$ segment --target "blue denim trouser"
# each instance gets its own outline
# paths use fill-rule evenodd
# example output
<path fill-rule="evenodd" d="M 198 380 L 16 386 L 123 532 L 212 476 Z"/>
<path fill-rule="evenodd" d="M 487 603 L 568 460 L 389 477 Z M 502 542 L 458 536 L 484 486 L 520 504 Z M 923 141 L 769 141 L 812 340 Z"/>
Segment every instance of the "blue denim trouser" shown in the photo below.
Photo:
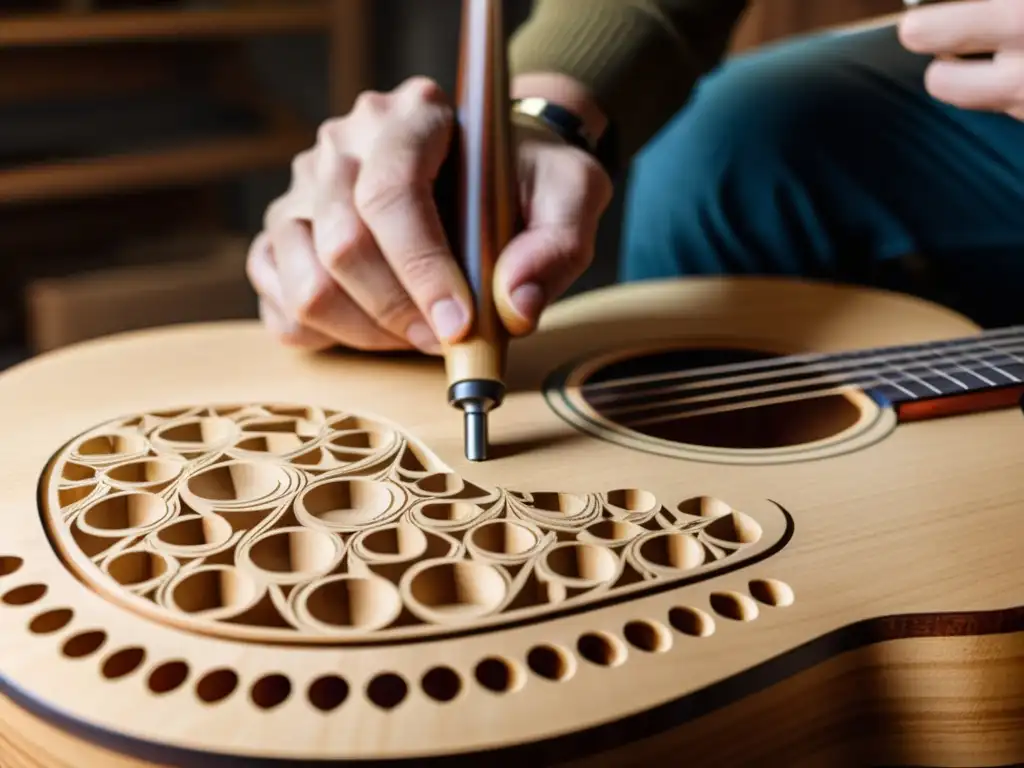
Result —
<path fill-rule="evenodd" d="M 921 295 L 950 305 L 986 325 L 1024 322 L 1024 123 L 1002 114 L 963 111 L 936 101 L 923 90 L 923 72 L 930 59 L 904 50 L 891 27 L 863 32 L 809 36 L 781 43 L 729 60 L 699 83 L 689 104 L 636 156 L 626 196 L 621 275 L 626 280 L 697 274 L 789 274 L 886 287 Z M 924 261 L 925 275 L 906 265 Z"/>

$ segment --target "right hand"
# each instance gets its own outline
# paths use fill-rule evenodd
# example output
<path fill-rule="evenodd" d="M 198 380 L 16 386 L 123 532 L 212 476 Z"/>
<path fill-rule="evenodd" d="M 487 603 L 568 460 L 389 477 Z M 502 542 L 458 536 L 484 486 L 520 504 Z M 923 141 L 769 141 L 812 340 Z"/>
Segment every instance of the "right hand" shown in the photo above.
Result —
<path fill-rule="evenodd" d="M 290 188 L 267 208 L 263 231 L 252 242 L 246 270 L 259 298 L 264 325 L 283 343 L 315 350 L 340 345 L 363 350 L 418 349 L 429 354 L 440 353 L 440 342 L 457 342 L 469 329 L 473 305 L 467 285 L 449 248 L 433 196 L 433 184 L 448 153 L 455 116 L 438 84 L 414 77 L 389 93 L 362 93 L 350 114 L 323 123 L 315 146 L 294 158 Z M 496 267 L 494 294 L 503 321 L 513 335 L 530 333 L 543 308 L 566 290 L 591 263 L 599 219 L 611 200 L 612 182 L 594 159 L 546 130 L 517 131 L 518 180 L 525 227 L 504 250 Z"/>

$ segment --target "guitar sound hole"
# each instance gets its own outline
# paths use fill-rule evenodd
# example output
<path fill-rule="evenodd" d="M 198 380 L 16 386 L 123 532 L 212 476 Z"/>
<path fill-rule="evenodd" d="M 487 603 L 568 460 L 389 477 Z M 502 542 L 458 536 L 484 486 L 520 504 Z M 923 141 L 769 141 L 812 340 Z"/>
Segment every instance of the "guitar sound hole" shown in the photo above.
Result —
<path fill-rule="evenodd" d="M 799 366 L 774 367 L 766 365 L 737 369 L 730 366 L 769 360 L 774 356 L 743 350 L 715 349 L 670 350 L 621 360 L 597 370 L 583 385 L 582 398 L 604 418 L 634 432 L 662 440 L 717 449 L 777 449 L 797 446 L 829 438 L 854 426 L 861 417 L 860 407 L 845 394 L 836 392 L 820 381 L 820 375 Z M 710 366 L 720 370 L 695 373 Z"/>

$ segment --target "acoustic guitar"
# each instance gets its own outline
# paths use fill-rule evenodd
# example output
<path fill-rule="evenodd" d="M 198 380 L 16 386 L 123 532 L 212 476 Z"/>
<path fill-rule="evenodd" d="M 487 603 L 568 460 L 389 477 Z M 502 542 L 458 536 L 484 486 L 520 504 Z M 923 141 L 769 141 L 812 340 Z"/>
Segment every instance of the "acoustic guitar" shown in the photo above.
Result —
<path fill-rule="evenodd" d="M 334 353 L 310 355 L 278 345 L 254 322 L 175 326 L 91 341 L 33 359 L 0 376 L 0 421 L 4 426 L 0 497 L 0 761 L 3 768 L 138 768 L 153 766 L 403 765 L 422 766 L 1007 766 L 1024 761 L 1024 385 L 1024 327 L 983 331 L 951 310 L 903 295 L 849 286 L 772 278 L 706 279 L 618 285 L 566 300 L 548 311 L 538 331 L 509 345 L 503 404 L 490 413 L 491 457 L 482 463 L 465 459 L 461 415 L 445 403 L 449 377 L 439 359 Z M 468 0 L 468 30 L 499 40 L 494 3 Z"/>

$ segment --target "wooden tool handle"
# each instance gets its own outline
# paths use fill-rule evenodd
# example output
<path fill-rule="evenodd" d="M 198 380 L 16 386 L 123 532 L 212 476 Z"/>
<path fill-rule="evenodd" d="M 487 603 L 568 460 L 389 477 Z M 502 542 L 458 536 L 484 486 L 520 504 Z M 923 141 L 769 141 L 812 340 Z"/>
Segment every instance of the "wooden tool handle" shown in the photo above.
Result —
<path fill-rule="evenodd" d="M 474 324 L 466 339 L 446 349 L 446 362 L 449 385 L 469 380 L 502 382 L 508 337 L 496 308 L 493 292 L 494 269 L 499 255 L 521 226 L 511 133 L 507 55 L 501 0 L 464 0 L 457 86 L 457 128 L 455 140 L 458 209 L 455 225 L 457 243 L 453 244 L 459 256 L 474 299 Z"/>

